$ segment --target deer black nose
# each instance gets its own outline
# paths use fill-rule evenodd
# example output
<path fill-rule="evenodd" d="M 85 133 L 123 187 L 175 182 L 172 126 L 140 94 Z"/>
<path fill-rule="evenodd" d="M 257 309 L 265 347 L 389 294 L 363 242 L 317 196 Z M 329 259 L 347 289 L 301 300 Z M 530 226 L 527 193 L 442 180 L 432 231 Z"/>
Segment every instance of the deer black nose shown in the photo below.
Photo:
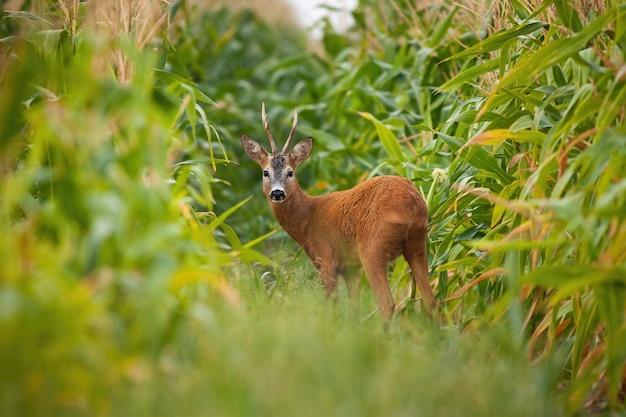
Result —
<path fill-rule="evenodd" d="M 280 190 L 272 190 L 270 194 L 270 198 L 275 201 L 280 201 L 284 200 L 285 196 L 285 195 L 284 191 Z"/>

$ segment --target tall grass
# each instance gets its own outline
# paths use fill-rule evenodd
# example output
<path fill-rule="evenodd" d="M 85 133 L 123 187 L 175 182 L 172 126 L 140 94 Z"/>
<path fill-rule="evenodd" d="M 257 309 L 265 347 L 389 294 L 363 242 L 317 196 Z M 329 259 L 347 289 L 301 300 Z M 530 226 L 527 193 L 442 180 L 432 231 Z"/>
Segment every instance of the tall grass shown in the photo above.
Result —
<path fill-rule="evenodd" d="M 0 123 L 1 255 L 0 294 L 0 407 L 3 415 L 217 414 L 222 415 L 364 414 L 378 415 L 555 415 L 610 408 L 623 411 L 626 352 L 624 146 L 624 6 L 616 2 L 519 1 L 476 7 L 476 2 L 428 3 L 362 1 L 353 13 L 355 25 L 344 35 L 326 25 L 319 55 L 307 50 L 304 35 L 271 27 L 249 12 L 203 11 L 189 2 L 24 2 L 22 10 L 1 12 Z M 349 187 L 370 176 L 386 173 L 406 175 L 422 190 L 430 210 L 430 271 L 444 319 L 439 329 L 410 309 L 384 330 L 374 314 L 370 290 L 364 290 L 356 307 L 341 296 L 334 302 L 324 300 L 305 258 L 276 226 L 260 192 L 259 172 L 245 161 L 238 145 L 239 133 L 261 133 L 259 102 L 267 102 L 277 133 L 295 106 L 300 110 L 301 133 L 317 139 L 312 159 L 302 170 L 301 180 L 313 194 Z M 400 260 L 390 272 L 390 282 L 398 297 L 410 281 L 406 264 Z"/>

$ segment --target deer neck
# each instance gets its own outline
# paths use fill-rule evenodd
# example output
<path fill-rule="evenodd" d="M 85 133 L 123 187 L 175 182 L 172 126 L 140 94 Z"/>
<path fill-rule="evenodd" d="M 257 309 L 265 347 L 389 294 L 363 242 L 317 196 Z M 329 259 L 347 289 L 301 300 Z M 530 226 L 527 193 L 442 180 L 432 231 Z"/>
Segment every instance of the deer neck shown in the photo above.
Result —
<path fill-rule="evenodd" d="M 282 203 L 278 204 L 269 202 L 275 216 L 282 228 L 295 240 L 303 247 L 305 239 L 307 235 L 307 227 L 315 206 L 315 202 L 314 198 L 306 194 L 300 187 L 297 182 L 291 195 Z"/>

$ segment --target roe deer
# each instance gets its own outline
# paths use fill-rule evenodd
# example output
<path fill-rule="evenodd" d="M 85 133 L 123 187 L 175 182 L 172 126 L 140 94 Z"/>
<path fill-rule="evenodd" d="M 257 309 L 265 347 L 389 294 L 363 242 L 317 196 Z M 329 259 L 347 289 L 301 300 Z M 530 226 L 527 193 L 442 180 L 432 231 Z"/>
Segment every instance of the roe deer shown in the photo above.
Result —
<path fill-rule="evenodd" d="M 383 316 L 387 321 L 393 316 L 395 306 L 387 280 L 387 264 L 402 254 L 410 265 L 415 283 L 419 289 L 428 313 L 435 307 L 435 298 L 428 281 L 427 248 L 427 206 L 409 179 L 396 176 L 381 176 L 372 178 L 348 190 L 334 192 L 320 196 L 311 196 L 302 191 L 294 173 L 295 169 L 308 158 L 312 149 L 313 139 L 309 137 L 298 143 L 288 152 L 289 145 L 297 126 L 297 112 L 294 112 L 291 130 L 282 150 L 278 153 L 269 125 L 264 103 L 261 110 L 263 127 L 268 137 L 271 148 L 270 154 L 259 143 L 243 134 L 240 142 L 247 155 L 261 166 L 263 173 L 263 190 L 278 221 L 283 228 L 304 250 L 319 272 L 327 295 L 331 295 L 335 289 L 338 277 L 349 263 L 360 260 Z"/>

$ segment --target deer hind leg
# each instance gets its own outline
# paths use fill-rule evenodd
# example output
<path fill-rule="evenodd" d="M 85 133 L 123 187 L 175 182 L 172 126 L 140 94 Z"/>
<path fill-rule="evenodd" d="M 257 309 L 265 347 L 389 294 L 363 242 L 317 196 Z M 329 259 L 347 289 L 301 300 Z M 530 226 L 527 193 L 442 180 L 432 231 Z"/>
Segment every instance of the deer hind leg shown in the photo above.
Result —
<path fill-rule="evenodd" d="M 381 313 L 385 320 L 390 320 L 395 310 L 395 304 L 389 286 L 387 278 L 387 266 L 390 260 L 394 258 L 393 253 L 392 255 L 395 238 L 394 236 L 387 236 L 389 239 L 379 235 L 377 239 L 372 239 L 365 243 L 360 245 L 359 250 L 359 256 L 369 283 L 373 291 Z"/>
<path fill-rule="evenodd" d="M 348 313 L 355 319 L 359 319 L 360 315 L 360 297 L 361 275 L 361 268 L 356 268 L 353 266 L 347 266 L 341 273 L 343 279 L 346 285 L 348 300 Z"/>
<path fill-rule="evenodd" d="M 436 308 L 436 299 L 430 286 L 428 277 L 427 240 L 427 232 L 425 227 L 416 227 L 410 229 L 403 250 L 403 254 L 405 258 L 412 270 L 415 283 L 421 294 L 426 310 L 430 313 Z"/>

